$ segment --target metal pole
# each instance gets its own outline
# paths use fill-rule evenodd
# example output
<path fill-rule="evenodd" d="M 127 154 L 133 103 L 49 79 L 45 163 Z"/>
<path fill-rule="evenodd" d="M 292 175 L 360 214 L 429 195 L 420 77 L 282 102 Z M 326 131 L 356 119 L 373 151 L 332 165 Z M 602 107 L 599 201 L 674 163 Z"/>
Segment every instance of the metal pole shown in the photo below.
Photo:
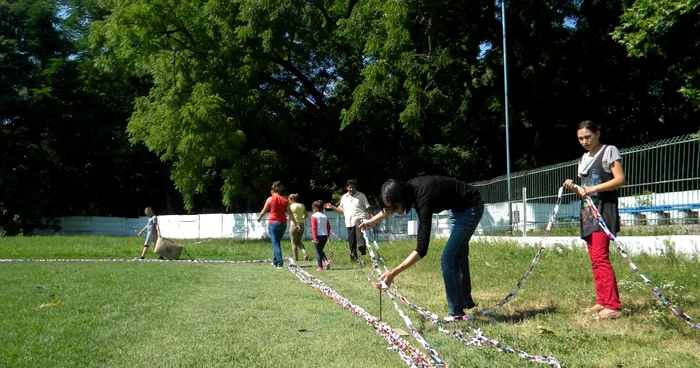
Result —
<path fill-rule="evenodd" d="M 505 99 L 504 103 L 505 115 L 506 152 L 507 154 L 507 189 L 508 211 L 508 218 L 509 228 L 508 232 L 512 234 L 512 214 L 511 191 L 510 145 L 509 128 L 509 112 L 508 89 L 507 66 L 506 27 L 506 10 L 505 12 L 506 0 L 501 0 L 501 9 L 503 40 L 503 56 Z"/>
<path fill-rule="evenodd" d="M 527 188 L 523 186 L 522 191 L 522 196 L 523 212 L 522 210 L 523 216 L 522 215 L 523 221 L 523 225 L 522 236 L 524 239 L 527 235 L 527 227 L 526 229 L 527 223 Z"/>

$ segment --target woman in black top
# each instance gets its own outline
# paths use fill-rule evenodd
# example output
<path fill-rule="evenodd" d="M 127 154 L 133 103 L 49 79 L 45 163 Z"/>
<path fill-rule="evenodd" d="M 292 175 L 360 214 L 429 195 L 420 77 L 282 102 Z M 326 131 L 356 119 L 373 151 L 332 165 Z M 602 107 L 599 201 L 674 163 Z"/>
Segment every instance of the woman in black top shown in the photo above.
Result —
<path fill-rule="evenodd" d="M 404 214 L 414 206 L 418 214 L 419 224 L 416 249 L 398 266 L 382 275 L 379 280 L 390 286 L 396 276 L 426 256 L 429 245 L 433 214 L 450 209 L 449 217 L 451 226 L 451 232 L 442 254 L 441 264 L 450 316 L 463 316 L 465 310 L 475 307 L 471 294 L 471 284 L 468 259 L 469 241 L 481 219 L 484 208 L 483 200 L 478 190 L 470 185 L 455 179 L 441 176 L 421 176 L 405 182 L 392 179 L 385 182 L 382 188 L 382 200 L 385 207 L 381 212 L 363 223 L 362 227 L 370 227 L 395 213 Z"/>

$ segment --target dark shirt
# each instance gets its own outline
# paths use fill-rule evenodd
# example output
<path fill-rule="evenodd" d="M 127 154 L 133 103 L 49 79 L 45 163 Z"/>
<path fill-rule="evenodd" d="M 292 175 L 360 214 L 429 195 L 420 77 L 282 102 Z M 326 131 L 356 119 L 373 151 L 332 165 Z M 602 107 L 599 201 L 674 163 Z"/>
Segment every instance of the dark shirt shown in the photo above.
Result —
<path fill-rule="evenodd" d="M 455 179 L 441 176 L 423 176 L 409 180 L 407 183 L 413 187 L 415 196 L 413 205 L 418 213 L 419 225 L 417 237 L 417 246 L 416 251 L 422 258 L 427 254 L 430 238 L 432 223 L 432 215 L 447 209 L 457 212 L 461 212 L 478 204 L 481 197 L 480 193 L 477 189 L 470 185 Z"/>

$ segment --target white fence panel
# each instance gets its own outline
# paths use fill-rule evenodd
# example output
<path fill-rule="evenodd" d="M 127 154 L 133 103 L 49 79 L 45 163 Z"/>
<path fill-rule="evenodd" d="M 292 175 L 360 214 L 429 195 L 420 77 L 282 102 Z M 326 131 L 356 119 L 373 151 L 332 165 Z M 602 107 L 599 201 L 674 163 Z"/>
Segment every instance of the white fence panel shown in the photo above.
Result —
<path fill-rule="evenodd" d="M 199 226 L 199 238 L 224 238 L 223 221 L 223 214 L 203 214 L 199 216 L 198 222 Z"/>

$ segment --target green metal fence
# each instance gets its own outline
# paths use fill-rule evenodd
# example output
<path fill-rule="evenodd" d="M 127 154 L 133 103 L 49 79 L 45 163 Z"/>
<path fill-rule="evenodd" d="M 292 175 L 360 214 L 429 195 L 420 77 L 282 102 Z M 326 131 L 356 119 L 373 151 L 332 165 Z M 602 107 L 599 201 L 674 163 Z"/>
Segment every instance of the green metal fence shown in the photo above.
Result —
<path fill-rule="evenodd" d="M 696 135 L 685 135 L 620 150 L 626 177 L 626 185 L 620 189 L 620 207 L 622 226 L 689 225 L 691 229 L 682 229 L 687 233 L 693 230 L 691 225 L 698 225 L 698 213 L 700 209 L 700 137 Z M 481 224 L 481 232 L 486 233 L 500 233 L 528 231 L 544 228 L 555 203 L 557 192 L 566 178 L 577 180 L 578 159 L 557 164 L 511 174 L 511 202 L 508 204 L 508 177 L 504 175 L 491 180 L 471 183 L 481 191 L 487 205 L 485 220 Z M 580 203 L 578 196 L 567 191 L 557 216 L 557 226 L 567 222 L 577 229 Z"/>

